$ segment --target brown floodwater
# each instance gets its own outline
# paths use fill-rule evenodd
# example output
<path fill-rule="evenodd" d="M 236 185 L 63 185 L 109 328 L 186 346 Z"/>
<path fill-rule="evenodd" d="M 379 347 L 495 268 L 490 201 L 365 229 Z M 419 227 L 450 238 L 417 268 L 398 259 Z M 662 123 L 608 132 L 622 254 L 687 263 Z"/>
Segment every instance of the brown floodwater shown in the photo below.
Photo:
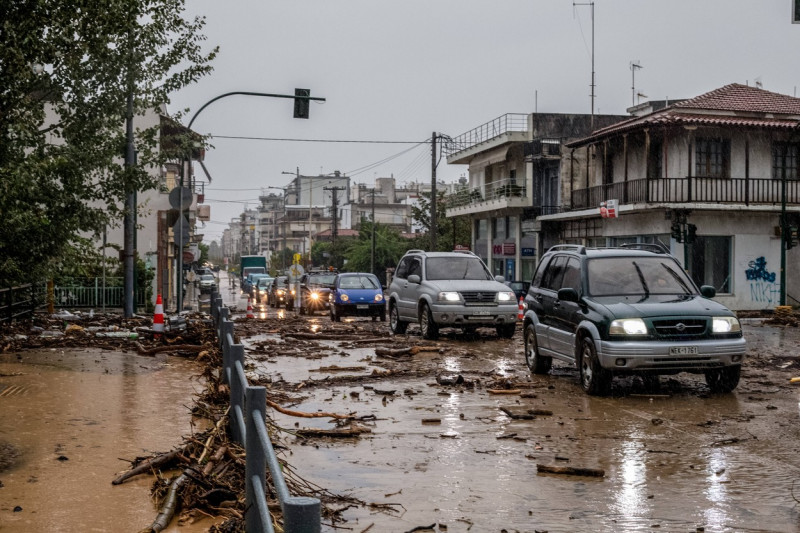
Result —
<path fill-rule="evenodd" d="M 434 525 L 434 531 L 460 532 L 689 531 L 724 532 L 800 532 L 800 515 L 796 498 L 800 498 L 800 389 L 787 384 L 791 373 L 781 373 L 776 355 L 797 359 L 798 331 L 746 326 L 751 350 L 765 364 L 746 366 L 740 386 L 733 394 L 709 395 L 701 375 L 662 376 L 660 390 L 647 389 L 638 378 L 616 379 L 611 397 L 589 397 L 581 391 L 575 370 L 556 363 L 552 375 L 531 377 L 522 361 L 520 332 L 510 341 L 493 338 L 476 342 L 441 339 L 442 353 L 419 353 L 408 364 L 432 369 L 427 377 L 322 386 L 298 391 L 306 397 L 291 408 L 311 412 L 318 410 L 376 417 L 369 425 L 372 432 L 357 439 L 301 441 L 290 436 L 288 461 L 300 475 L 335 493 L 348 495 L 373 505 L 347 508 L 342 526 L 353 531 L 405 532 L 420 526 Z M 252 372 L 291 384 L 349 374 L 366 376 L 381 365 L 372 348 L 321 350 L 311 358 L 275 355 L 252 361 Z M 435 374 L 460 374 L 483 383 L 500 376 L 528 383 L 525 395 L 491 395 L 483 384 L 470 388 L 437 385 Z M 604 470 L 603 477 L 570 476 L 538 473 L 537 464 Z M 294 418 L 272 412 L 281 427 L 334 427 L 330 420 Z M 553 414 L 529 420 L 511 419 L 500 408 L 524 412 L 530 409 L 550 410 Z M 350 373 L 319 371 L 335 365 L 364 368 Z M 309 330 L 326 326 L 326 318 L 309 319 Z"/>
<path fill-rule="evenodd" d="M 9 467 L 0 472 L 0 531 L 29 532 L 134 532 L 150 527 L 159 510 L 149 496 L 154 477 L 143 474 L 115 487 L 110 481 L 129 468 L 132 459 L 170 450 L 183 443 L 183 436 L 193 433 L 191 410 L 194 395 L 201 391 L 200 370 L 193 362 L 173 357 L 146 357 L 128 353 L 95 349 L 53 350 L 0 354 L 0 444 L 18 450 L 18 456 Z M 206 531 L 212 522 L 177 527 L 175 519 L 167 531 L 187 533 Z"/>

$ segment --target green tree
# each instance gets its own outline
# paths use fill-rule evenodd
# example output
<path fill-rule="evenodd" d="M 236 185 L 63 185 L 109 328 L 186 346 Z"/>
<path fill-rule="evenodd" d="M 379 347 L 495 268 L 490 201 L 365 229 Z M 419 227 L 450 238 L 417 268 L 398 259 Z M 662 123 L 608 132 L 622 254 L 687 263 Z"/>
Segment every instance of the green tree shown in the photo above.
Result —
<path fill-rule="evenodd" d="M 437 224 L 437 251 L 452 251 L 456 245 L 469 247 L 471 243 L 471 232 L 470 219 L 466 217 L 446 217 L 446 205 L 443 192 L 437 192 L 438 200 L 436 204 Z M 412 247 L 428 250 L 431 248 L 430 231 L 431 198 L 430 193 L 422 193 L 416 206 L 412 206 L 412 218 L 416 223 L 424 228 L 425 232 L 414 239 Z"/>
<path fill-rule="evenodd" d="M 382 282 L 386 281 L 386 269 L 395 266 L 407 248 L 407 243 L 396 230 L 388 226 L 375 223 L 375 246 L 374 263 L 375 269 L 373 273 L 377 275 Z M 373 225 L 371 221 L 362 219 L 358 238 L 349 245 L 346 254 L 346 270 L 360 272 L 370 272 L 372 263 L 372 231 Z"/>
<path fill-rule="evenodd" d="M 209 73 L 216 49 L 206 53 L 202 51 L 204 19 L 183 19 L 184 0 L 99 0 L 70 2 L 42 0 L 35 2 L 0 2 L 0 122 L 0 212 L 4 218 L 0 228 L 0 278 L 6 283 L 26 282 L 49 276 L 68 266 L 70 257 L 106 227 L 120 223 L 127 191 L 151 189 L 156 185 L 144 169 L 156 167 L 192 142 L 185 138 L 172 143 L 174 153 L 158 149 L 157 127 L 136 132 L 137 167 L 124 167 L 126 95 L 134 94 L 134 114 L 157 110 L 169 101 L 169 94 Z"/>

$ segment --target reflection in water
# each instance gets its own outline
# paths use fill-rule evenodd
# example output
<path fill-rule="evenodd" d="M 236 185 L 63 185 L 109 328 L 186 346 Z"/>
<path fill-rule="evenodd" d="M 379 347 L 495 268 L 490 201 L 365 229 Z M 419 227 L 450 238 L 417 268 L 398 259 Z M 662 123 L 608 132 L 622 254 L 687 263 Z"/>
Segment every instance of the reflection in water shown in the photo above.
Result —
<path fill-rule="evenodd" d="M 312 333 L 316 333 L 321 330 L 321 327 L 319 323 L 312 323 L 310 327 Z"/>
<path fill-rule="evenodd" d="M 461 372 L 462 367 L 460 358 L 451 356 L 449 356 L 444 358 L 443 362 L 444 370 L 447 372 L 452 372 L 457 373 Z"/>
<path fill-rule="evenodd" d="M 619 454 L 620 476 L 620 488 L 614 495 L 616 511 L 622 516 L 630 518 L 644 517 L 647 510 L 647 497 L 645 493 L 647 488 L 647 468 L 644 459 L 645 452 L 643 442 L 645 436 L 635 429 L 630 435 L 629 439 L 623 442 Z"/>
<path fill-rule="evenodd" d="M 510 373 L 513 373 L 513 363 L 506 358 L 500 358 L 496 363 L 496 367 L 497 371 L 500 375 L 505 376 Z"/>
<path fill-rule="evenodd" d="M 728 499 L 728 493 L 722 475 L 727 468 L 728 462 L 726 454 L 724 450 L 720 448 L 716 448 L 711 450 L 706 470 L 707 474 L 706 476 L 707 484 L 705 492 L 707 498 L 713 505 L 706 509 L 704 513 L 706 523 L 714 529 L 722 527 L 727 521 L 727 514 L 724 509 Z"/>

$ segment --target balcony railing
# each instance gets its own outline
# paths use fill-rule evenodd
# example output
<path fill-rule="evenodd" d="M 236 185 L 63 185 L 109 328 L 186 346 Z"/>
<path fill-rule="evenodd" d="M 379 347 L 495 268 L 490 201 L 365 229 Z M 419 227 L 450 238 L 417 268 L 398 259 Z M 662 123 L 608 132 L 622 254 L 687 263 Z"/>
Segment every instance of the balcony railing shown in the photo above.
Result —
<path fill-rule="evenodd" d="M 783 184 L 782 180 L 766 179 L 759 179 L 686 177 L 680 178 L 639 179 L 602 185 L 573 191 L 571 195 L 572 202 L 571 210 L 599 207 L 601 202 L 616 198 L 621 204 L 640 203 L 711 203 L 757 205 L 780 205 L 783 199 Z M 800 180 L 787 180 L 785 198 L 788 204 L 800 204 Z"/>
<path fill-rule="evenodd" d="M 461 189 L 448 197 L 447 208 L 460 207 L 473 204 L 477 204 L 489 201 L 494 200 L 526 196 L 526 187 L 510 180 L 506 179 L 488 183 L 482 187 L 468 188 Z"/>
<path fill-rule="evenodd" d="M 453 138 L 445 140 L 443 144 L 444 153 L 448 157 L 454 154 L 465 150 L 471 147 L 510 132 L 527 132 L 528 125 L 527 120 L 528 114 L 510 113 L 501 116 Z"/>

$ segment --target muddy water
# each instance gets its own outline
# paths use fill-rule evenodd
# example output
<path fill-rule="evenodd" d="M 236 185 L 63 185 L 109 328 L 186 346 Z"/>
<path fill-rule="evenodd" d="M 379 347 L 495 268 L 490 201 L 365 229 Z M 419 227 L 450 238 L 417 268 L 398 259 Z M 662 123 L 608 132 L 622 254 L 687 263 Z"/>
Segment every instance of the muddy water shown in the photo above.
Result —
<path fill-rule="evenodd" d="M 182 443 L 182 436 L 192 433 L 190 410 L 194 394 L 202 389 L 202 384 L 193 378 L 200 372 L 191 362 L 178 358 L 157 358 L 97 350 L 53 350 L 0 355 L 0 443 L 10 444 L 20 452 L 12 466 L 0 473 L 0 531 L 29 532 L 139 531 L 151 524 L 158 511 L 149 496 L 153 477 L 141 476 L 113 487 L 110 482 L 129 467 L 129 459 L 167 451 Z M 179 527 L 173 525 L 168 531 L 190 533 L 205 531 L 211 522 Z"/>
<path fill-rule="evenodd" d="M 800 530 L 800 514 L 791 489 L 800 476 L 800 390 L 787 384 L 789 375 L 778 370 L 785 361 L 768 359 L 774 355 L 797 359 L 798 331 L 747 326 L 752 355 L 759 355 L 761 363 L 745 367 L 741 384 L 732 395 L 709 395 L 701 376 L 661 377 L 661 389 L 649 390 L 637 378 L 616 379 L 611 397 L 593 398 L 581 392 L 575 371 L 555 363 L 552 375 L 531 377 L 521 360 L 521 338 L 469 344 L 469 357 L 450 355 L 450 347 L 464 348 L 465 342 L 444 340 L 442 354 L 417 354 L 411 364 L 431 367 L 430 377 L 334 386 L 304 392 L 308 397 L 293 409 L 375 415 L 371 433 L 350 441 L 293 441 L 288 459 L 301 475 L 334 492 L 346 494 L 382 507 L 351 508 L 343 513 L 353 531 L 400 532 L 435 523 L 437 531 L 459 532 L 610 531 L 754 531 L 791 532 Z M 379 364 L 369 348 L 328 352 L 322 359 L 310 360 L 279 356 L 255 363 L 255 372 L 291 382 L 325 378 L 320 367 L 361 365 L 365 368 L 349 374 L 366 376 Z M 500 375 L 530 383 L 525 395 L 491 395 L 483 384 Z M 537 464 L 602 469 L 604 477 L 578 477 L 537 473 Z M 435 373 L 456 373 L 481 382 L 475 389 L 440 386 L 434 381 Z M 324 420 L 299 420 L 272 413 L 280 426 L 334 427 Z M 546 409 L 554 414 L 529 420 L 511 419 L 500 408 L 516 410 Z M 394 389 L 393 395 L 374 393 Z"/>

